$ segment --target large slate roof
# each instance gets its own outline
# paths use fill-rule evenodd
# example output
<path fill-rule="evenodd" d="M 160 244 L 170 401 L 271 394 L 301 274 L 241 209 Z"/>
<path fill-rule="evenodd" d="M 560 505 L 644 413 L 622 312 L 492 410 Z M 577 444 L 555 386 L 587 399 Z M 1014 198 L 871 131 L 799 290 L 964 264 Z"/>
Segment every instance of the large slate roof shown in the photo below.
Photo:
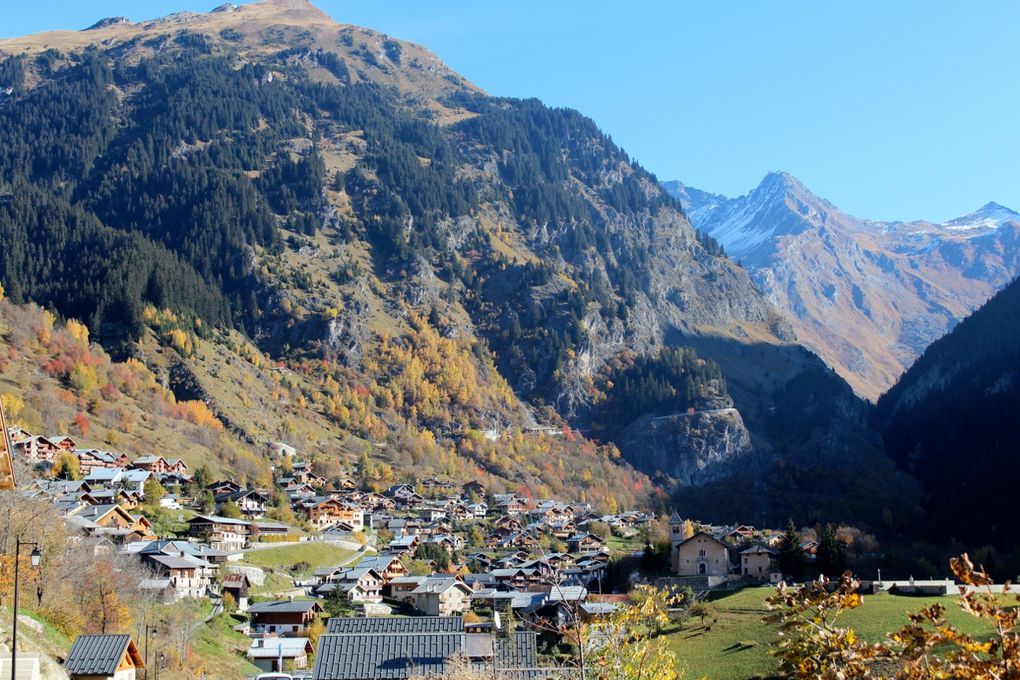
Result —
<path fill-rule="evenodd" d="M 357 618 L 333 617 L 328 620 L 326 630 L 327 634 L 401 634 L 450 632 L 455 633 L 464 632 L 463 619 L 458 616 L 415 616 L 413 617 L 375 617 Z"/>
<path fill-rule="evenodd" d="M 313 677 L 317 680 L 401 680 L 409 678 L 437 676 L 451 670 L 450 658 L 465 654 L 472 656 L 479 654 L 485 658 L 472 662 L 476 670 L 492 669 L 493 642 L 495 645 L 495 665 L 501 677 L 528 679 L 548 678 L 549 673 L 537 670 L 536 638 L 534 633 L 519 631 L 509 640 L 482 634 L 466 634 L 462 632 L 361 633 L 327 634 L 320 637 Z M 433 619 L 456 617 L 428 617 Z"/>
<path fill-rule="evenodd" d="M 81 635 L 74 642 L 69 652 L 64 665 L 68 673 L 74 675 L 114 675 L 130 643 L 130 635 Z"/>

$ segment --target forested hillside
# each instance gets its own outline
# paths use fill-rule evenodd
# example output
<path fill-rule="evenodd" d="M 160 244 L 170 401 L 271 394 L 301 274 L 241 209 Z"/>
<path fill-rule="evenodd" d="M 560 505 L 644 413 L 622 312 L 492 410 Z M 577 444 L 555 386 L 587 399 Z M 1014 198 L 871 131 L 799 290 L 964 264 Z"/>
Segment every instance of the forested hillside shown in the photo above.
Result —
<path fill-rule="evenodd" d="M 678 202 L 589 119 L 575 111 L 484 95 L 421 47 L 334 22 L 303 0 L 269 0 L 209 14 L 183 14 L 140 24 L 112 21 L 92 29 L 0 41 L 0 178 L 0 278 L 12 302 L 35 302 L 82 323 L 116 359 L 131 357 L 168 375 L 167 385 L 180 399 L 202 399 L 243 445 L 257 449 L 268 439 L 288 439 L 338 466 L 370 457 L 377 482 L 411 472 L 468 479 L 487 474 L 496 485 L 582 496 L 600 503 L 662 503 L 682 479 L 661 480 L 666 489 L 651 488 L 659 464 L 645 453 L 641 418 L 696 412 L 715 480 L 759 481 L 741 500 L 765 521 L 787 518 L 766 496 L 827 495 L 824 516 L 849 520 L 826 475 L 784 475 L 820 457 L 874 467 L 884 460 L 873 436 L 841 437 L 863 421 L 864 406 L 801 347 L 743 270 L 728 260 L 714 240 L 693 230 Z M 700 508 L 706 519 L 737 519 L 731 499 L 715 495 Z M 905 514 L 884 501 L 854 505 L 867 523 Z M 911 505 L 900 480 L 889 478 L 874 494 Z M 679 441 L 689 439 L 690 422 L 668 421 Z M 736 446 L 711 435 L 722 416 Z M 681 462 L 693 452 L 680 445 L 664 454 Z M 265 386 L 253 392 L 238 388 L 245 380 Z"/>
<path fill-rule="evenodd" d="M 887 449 L 897 462 L 925 484 L 933 534 L 940 540 L 950 539 L 987 543 L 1012 550 L 1020 534 L 1009 519 L 1015 500 L 1012 468 L 1020 451 L 1020 433 L 1015 424 L 1020 405 L 1020 283 L 1016 280 L 949 333 L 931 345 L 891 390 L 879 400 L 875 420 L 883 433 Z"/>

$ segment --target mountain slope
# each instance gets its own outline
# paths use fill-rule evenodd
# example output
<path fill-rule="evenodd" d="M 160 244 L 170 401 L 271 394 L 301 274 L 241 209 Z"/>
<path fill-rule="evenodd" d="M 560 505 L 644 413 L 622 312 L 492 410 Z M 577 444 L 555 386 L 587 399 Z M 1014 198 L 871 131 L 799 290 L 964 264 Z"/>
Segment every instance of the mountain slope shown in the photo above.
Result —
<path fill-rule="evenodd" d="M 488 474 L 497 486 L 585 497 L 602 505 L 662 502 L 649 480 L 665 454 L 679 459 L 667 484 L 742 476 L 751 452 L 768 466 L 802 464 L 822 450 L 866 464 L 882 454 L 869 434 L 840 441 L 826 434 L 861 423 L 865 407 L 803 347 L 744 271 L 723 256 L 715 240 L 694 230 L 677 201 L 583 114 L 534 101 L 487 97 L 419 47 L 331 20 L 299 0 L 271 0 L 203 15 L 177 15 L 140 24 L 107 20 L 91 30 L 0 41 L 0 50 L 19 53 L 0 60 L 0 130 L 10 143 L 0 149 L 0 277 L 14 301 L 33 300 L 83 320 L 114 354 L 135 357 L 172 374 L 175 391 L 208 401 L 242 439 L 256 442 L 268 432 L 243 409 L 265 410 L 281 433 L 313 448 L 321 438 L 300 435 L 302 418 L 337 428 L 328 446 L 346 464 L 371 451 L 379 482 L 426 471 L 467 479 Z M 275 368 L 291 372 L 266 383 L 270 400 L 247 400 L 224 378 L 231 366 L 215 360 L 218 346 L 237 354 L 248 342 L 257 346 L 260 379 Z M 636 381 L 652 381 L 661 397 L 606 428 L 604 406 L 616 402 L 634 365 Z M 689 411 L 704 411 L 696 420 L 667 418 L 678 445 L 648 455 L 632 422 Z M 779 398 L 791 417 L 810 413 L 816 428 L 796 430 L 771 415 Z M 135 245 L 135 260 L 105 245 L 115 237 Z M 778 474 L 760 503 L 792 489 Z M 784 387 L 805 374 L 818 376 L 792 395 Z M 83 261 L 104 275 L 99 284 L 80 276 Z M 717 439 L 704 447 L 686 445 L 704 434 Z M 42 214 L 45 232 L 21 218 Z M 740 415 L 713 413 L 717 400 Z M 600 442 L 580 437 L 569 426 L 598 435 Z M 801 481 L 824 492 L 825 478 Z M 535 435 L 538 424 L 564 435 Z"/>
<path fill-rule="evenodd" d="M 850 383 L 860 395 L 875 400 L 923 350 L 1020 272 L 1020 215 L 992 202 L 971 214 L 939 225 L 928 222 L 893 223 L 873 222 L 849 216 L 827 201 L 818 197 L 787 173 L 771 173 L 749 194 L 731 200 L 670 182 L 666 187 L 683 202 L 694 224 L 719 240 L 731 256 L 743 262 L 770 300 L 790 318 L 798 338 Z"/>
<path fill-rule="evenodd" d="M 886 447 L 902 466 L 917 476 L 926 486 L 932 530 L 941 537 L 1014 548 L 1020 535 L 1012 520 L 1016 497 L 1011 470 L 1020 451 L 1020 434 L 1015 423 L 1020 404 L 1020 281 L 1014 281 L 961 323 L 953 331 L 930 346 L 890 391 L 879 400 L 874 418 L 884 435 Z"/>

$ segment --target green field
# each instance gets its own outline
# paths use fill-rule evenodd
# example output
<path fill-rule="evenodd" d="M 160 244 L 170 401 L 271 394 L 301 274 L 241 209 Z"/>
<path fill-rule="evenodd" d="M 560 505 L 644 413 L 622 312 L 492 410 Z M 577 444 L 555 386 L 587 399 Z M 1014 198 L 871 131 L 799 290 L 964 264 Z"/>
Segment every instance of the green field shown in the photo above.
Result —
<path fill-rule="evenodd" d="M 260 670 L 248 662 L 245 655 L 251 644 L 249 637 L 232 630 L 237 621 L 228 614 L 221 614 L 197 629 L 196 635 L 192 641 L 192 647 L 207 677 L 214 677 L 226 680 L 237 680 L 257 674 Z"/>
<path fill-rule="evenodd" d="M 267 570 L 272 569 L 278 572 L 288 572 L 300 578 L 307 578 L 315 569 L 337 565 L 352 558 L 356 552 L 320 542 L 308 542 L 295 545 L 290 545 L 264 549 L 246 551 L 242 564 L 259 567 Z M 290 572 L 291 567 L 303 563 L 307 565 L 296 571 Z"/>
<path fill-rule="evenodd" d="M 767 613 L 762 603 L 773 590 L 763 587 L 746 589 L 712 598 L 710 604 L 717 612 L 718 620 L 703 627 L 698 619 L 688 619 L 678 631 L 669 633 L 670 644 L 687 670 L 687 678 L 709 678 L 713 680 L 743 680 L 756 677 L 765 677 L 776 670 L 776 663 L 767 653 L 776 638 L 776 626 L 762 624 L 761 619 Z M 960 610 L 955 597 L 910 597 L 884 594 L 865 596 L 862 606 L 843 615 L 840 620 L 845 625 L 851 627 L 863 638 L 872 641 L 882 640 L 886 633 L 907 623 L 906 614 L 938 601 L 947 607 L 946 618 L 966 632 L 979 633 L 982 624 Z"/>

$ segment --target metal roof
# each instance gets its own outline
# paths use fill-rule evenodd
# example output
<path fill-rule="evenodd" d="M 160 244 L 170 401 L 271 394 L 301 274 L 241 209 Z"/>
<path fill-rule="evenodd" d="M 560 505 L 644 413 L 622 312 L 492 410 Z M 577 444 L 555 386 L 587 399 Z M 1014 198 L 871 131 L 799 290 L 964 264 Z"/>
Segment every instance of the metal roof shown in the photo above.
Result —
<path fill-rule="evenodd" d="M 251 614 L 268 613 L 305 613 L 316 607 L 322 609 L 317 600 L 282 600 L 278 601 L 264 602 L 250 605 L 247 611 Z"/>
<path fill-rule="evenodd" d="M 312 651 L 309 639 L 304 637 L 295 638 L 267 638 L 253 639 L 247 653 L 248 658 L 276 658 L 281 655 L 287 658 L 301 657 Z"/>
<path fill-rule="evenodd" d="M 451 632 L 463 632 L 463 619 L 458 616 L 417 616 L 410 617 L 330 618 L 327 622 L 326 634 L 398 634 Z"/>
<path fill-rule="evenodd" d="M 69 652 L 64 665 L 69 674 L 86 675 L 114 675 L 124 655 L 128 650 L 131 639 L 129 635 L 81 635 L 74 642 Z M 143 664 L 136 663 L 140 668 Z"/>
<path fill-rule="evenodd" d="M 439 675 L 450 670 L 449 660 L 456 655 L 476 653 L 488 658 L 475 665 L 478 670 L 491 665 L 493 653 L 500 677 L 547 677 L 549 673 L 537 671 L 536 638 L 534 633 L 519 631 L 509 640 L 497 638 L 493 641 L 495 649 L 479 642 L 481 637 L 460 632 L 327 634 L 320 637 L 313 677 L 317 680 L 386 680 Z M 427 617 L 432 618 L 455 618 L 451 617 Z"/>

